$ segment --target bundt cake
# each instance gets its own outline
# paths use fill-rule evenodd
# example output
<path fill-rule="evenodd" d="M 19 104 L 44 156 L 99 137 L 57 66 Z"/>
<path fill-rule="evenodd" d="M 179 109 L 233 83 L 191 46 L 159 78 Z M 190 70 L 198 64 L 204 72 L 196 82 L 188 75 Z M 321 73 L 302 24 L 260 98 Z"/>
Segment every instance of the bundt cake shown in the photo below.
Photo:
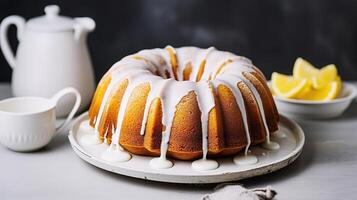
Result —
<path fill-rule="evenodd" d="M 278 129 L 279 115 L 264 76 L 247 58 L 213 48 L 203 49 L 195 47 L 187 47 L 175 48 L 168 46 L 163 49 L 156 49 L 144 50 L 126 57 L 114 64 L 101 80 L 97 88 L 89 110 L 89 123 L 95 130 L 99 140 L 108 144 L 110 148 L 119 148 L 118 152 L 126 151 L 133 154 L 158 157 L 153 163 L 161 161 L 169 167 L 172 165 L 166 157 L 182 160 L 194 160 L 200 158 L 204 161 L 211 157 L 219 157 L 238 154 L 243 151 L 247 156 L 249 146 L 265 142 L 266 147 L 274 148 L 277 144 L 272 144 L 269 137 L 270 133 Z"/>

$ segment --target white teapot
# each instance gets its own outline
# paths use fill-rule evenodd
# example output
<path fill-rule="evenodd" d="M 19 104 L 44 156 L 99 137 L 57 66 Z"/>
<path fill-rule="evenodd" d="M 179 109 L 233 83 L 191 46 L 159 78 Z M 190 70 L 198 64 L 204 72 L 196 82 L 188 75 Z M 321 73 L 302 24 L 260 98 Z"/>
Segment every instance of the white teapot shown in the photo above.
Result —
<path fill-rule="evenodd" d="M 73 87 L 77 89 L 81 95 L 82 101 L 79 111 L 83 111 L 89 104 L 95 88 L 95 81 L 91 62 L 86 41 L 87 33 L 93 31 L 95 27 L 95 23 L 91 18 L 83 17 L 73 19 L 59 15 L 59 7 L 54 5 L 44 7 L 46 15 L 30 19 L 26 24 L 24 18 L 17 16 L 10 16 L 4 19 L 0 26 L 0 41 L 1 49 L 5 57 L 9 64 L 13 69 L 12 80 L 12 90 L 14 96 L 28 96 L 51 97 L 58 91 L 67 87 Z M 19 43 L 15 57 L 9 45 L 7 37 L 7 29 L 12 24 L 17 27 L 17 36 Z M 74 98 L 68 97 L 62 99 L 57 108 L 57 116 L 63 116 L 69 113 L 74 103 Z"/>

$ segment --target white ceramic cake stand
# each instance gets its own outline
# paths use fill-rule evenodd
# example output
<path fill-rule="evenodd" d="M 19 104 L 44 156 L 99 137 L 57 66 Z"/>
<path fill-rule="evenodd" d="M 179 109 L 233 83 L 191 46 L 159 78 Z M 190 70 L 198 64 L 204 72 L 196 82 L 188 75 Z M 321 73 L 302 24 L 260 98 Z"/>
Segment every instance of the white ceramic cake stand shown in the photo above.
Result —
<path fill-rule="evenodd" d="M 254 147 L 250 150 L 258 157 L 258 163 L 251 165 L 235 165 L 232 158 L 217 159 L 220 165 L 218 169 L 207 171 L 196 171 L 191 166 L 192 162 L 175 160 L 173 168 L 167 169 L 152 169 L 149 165 L 149 161 L 153 158 L 151 157 L 132 155 L 132 159 L 126 162 L 107 162 L 99 156 L 105 151 L 108 146 L 107 144 L 91 145 L 82 145 L 79 138 L 86 134 L 91 134 L 86 131 L 79 131 L 79 126 L 81 122 L 88 119 L 88 113 L 84 113 L 77 118 L 72 127 L 69 134 L 69 140 L 75 152 L 79 157 L 93 165 L 102 169 L 115 173 L 127 176 L 144 179 L 163 182 L 199 184 L 233 181 L 256 176 L 266 174 L 282 168 L 293 162 L 300 154 L 304 145 L 305 137 L 303 131 L 297 123 L 283 116 L 280 116 L 279 131 L 272 134 L 271 140 L 280 143 L 280 149 L 276 151 L 271 151 L 258 147 Z"/>

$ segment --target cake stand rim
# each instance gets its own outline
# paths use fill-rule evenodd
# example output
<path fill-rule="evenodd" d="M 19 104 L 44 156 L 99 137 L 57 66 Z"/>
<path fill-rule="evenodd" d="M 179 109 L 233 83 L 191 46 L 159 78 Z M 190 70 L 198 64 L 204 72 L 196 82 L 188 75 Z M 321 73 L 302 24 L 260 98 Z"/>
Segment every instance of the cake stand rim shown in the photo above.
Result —
<path fill-rule="evenodd" d="M 151 172 L 145 172 L 137 171 L 134 169 L 129 169 L 112 165 L 110 163 L 102 161 L 86 152 L 77 141 L 75 138 L 76 131 L 74 131 L 74 127 L 79 125 L 79 123 L 87 119 L 88 119 L 88 110 L 77 117 L 70 128 L 68 137 L 72 148 L 77 155 L 82 159 L 92 165 L 104 170 L 118 174 L 130 177 L 153 181 L 173 183 L 194 184 L 208 184 L 235 181 L 267 174 L 279 170 L 289 165 L 297 159 L 302 152 L 305 141 L 305 135 L 303 130 L 297 122 L 281 114 L 280 115 L 280 123 L 285 125 L 291 131 L 295 134 L 296 142 L 296 147 L 287 155 L 269 164 L 251 169 L 240 171 L 234 171 L 226 173 L 208 175 L 203 173 L 200 175 L 193 176 L 189 174 L 186 176 L 171 174 L 163 174 L 159 171 L 147 170 Z"/>

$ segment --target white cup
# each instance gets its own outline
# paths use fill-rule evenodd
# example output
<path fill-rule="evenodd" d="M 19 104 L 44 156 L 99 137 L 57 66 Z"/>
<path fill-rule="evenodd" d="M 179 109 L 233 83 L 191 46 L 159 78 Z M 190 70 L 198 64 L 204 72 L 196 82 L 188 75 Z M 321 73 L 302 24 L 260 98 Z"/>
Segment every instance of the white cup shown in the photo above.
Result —
<path fill-rule="evenodd" d="M 36 150 L 48 144 L 56 134 L 65 130 L 77 111 L 80 105 L 81 97 L 78 91 L 73 88 L 65 88 L 57 93 L 50 99 L 39 97 L 19 97 L 11 98 L 0 101 L 0 142 L 5 146 L 14 151 L 31 151 Z M 55 108 L 59 100 L 70 93 L 76 97 L 76 101 L 71 111 L 65 121 L 60 126 L 56 127 L 56 114 Z"/>

